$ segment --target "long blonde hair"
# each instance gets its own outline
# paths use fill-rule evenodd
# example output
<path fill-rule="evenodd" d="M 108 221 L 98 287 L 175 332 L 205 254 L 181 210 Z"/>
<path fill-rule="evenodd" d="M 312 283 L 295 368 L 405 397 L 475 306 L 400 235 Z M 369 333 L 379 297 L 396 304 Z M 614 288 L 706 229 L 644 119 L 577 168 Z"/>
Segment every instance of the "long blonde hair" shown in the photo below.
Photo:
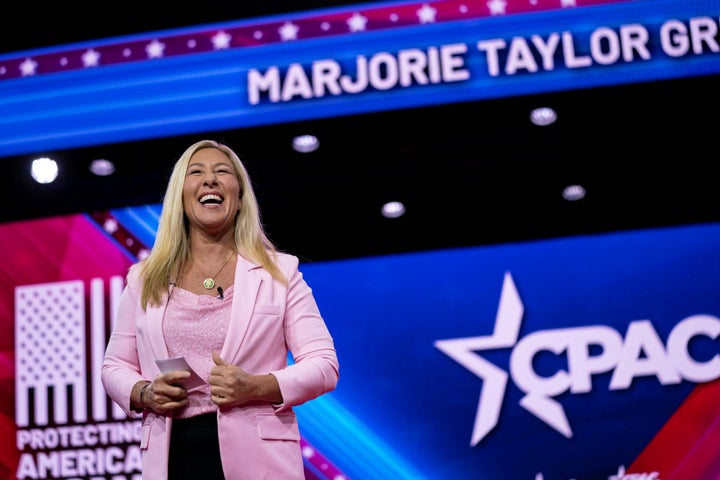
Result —
<path fill-rule="evenodd" d="M 240 159 L 230 147 L 213 140 L 201 140 L 188 147 L 174 165 L 163 200 L 160 219 L 154 245 L 149 256 L 140 263 L 143 282 L 141 301 L 144 310 L 149 305 L 157 306 L 162 303 L 163 294 L 168 291 L 170 282 L 176 281 L 178 276 L 190 258 L 190 250 L 188 224 L 183 207 L 183 186 L 187 168 L 191 158 L 197 151 L 207 148 L 214 148 L 225 154 L 232 162 L 240 188 L 240 198 L 239 211 L 235 217 L 234 240 L 236 251 L 245 258 L 258 264 L 264 268 L 278 281 L 287 284 L 287 280 L 275 262 L 274 257 L 278 250 L 265 233 L 261 220 L 259 208 L 248 173 Z"/>

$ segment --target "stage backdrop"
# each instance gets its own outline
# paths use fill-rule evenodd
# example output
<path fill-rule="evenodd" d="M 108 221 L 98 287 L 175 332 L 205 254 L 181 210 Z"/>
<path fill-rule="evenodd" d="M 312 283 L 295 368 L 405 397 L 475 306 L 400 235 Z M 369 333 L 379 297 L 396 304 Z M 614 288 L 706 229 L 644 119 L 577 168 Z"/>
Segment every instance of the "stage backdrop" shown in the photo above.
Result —
<path fill-rule="evenodd" d="M 676 479 L 720 479 L 717 446 L 720 442 L 720 357 L 717 350 L 720 331 L 720 224 L 701 224 L 520 243 L 301 264 L 336 342 L 342 374 L 336 391 L 298 408 L 308 479 L 398 480 L 445 479 L 497 480 Z M 127 418 L 106 397 L 99 382 L 99 367 L 126 269 L 152 246 L 160 206 L 151 205 L 86 215 L 82 214 L 0 225 L 0 282 L 0 373 L 0 478 L 111 479 L 140 478 L 137 419 Z"/>
<path fill-rule="evenodd" d="M 343 8 L 140 34 L 0 55 L 0 157 L 205 132 L 400 109 L 720 74 L 720 0 L 438 0 L 427 2 L 410 1 L 352 5 Z"/>

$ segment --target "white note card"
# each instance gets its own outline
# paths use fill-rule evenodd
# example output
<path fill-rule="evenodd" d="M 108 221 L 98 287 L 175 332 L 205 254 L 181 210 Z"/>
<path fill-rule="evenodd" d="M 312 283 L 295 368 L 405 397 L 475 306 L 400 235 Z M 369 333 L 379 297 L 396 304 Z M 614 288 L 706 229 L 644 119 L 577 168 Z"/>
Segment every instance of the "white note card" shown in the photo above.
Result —
<path fill-rule="evenodd" d="M 162 359 L 155 360 L 157 365 L 163 373 L 180 370 L 190 372 L 191 376 L 185 379 L 180 380 L 178 384 L 187 390 L 203 385 L 206 383 L 190 366 L 184 357 L 174 357 L 176 358 Z"/>

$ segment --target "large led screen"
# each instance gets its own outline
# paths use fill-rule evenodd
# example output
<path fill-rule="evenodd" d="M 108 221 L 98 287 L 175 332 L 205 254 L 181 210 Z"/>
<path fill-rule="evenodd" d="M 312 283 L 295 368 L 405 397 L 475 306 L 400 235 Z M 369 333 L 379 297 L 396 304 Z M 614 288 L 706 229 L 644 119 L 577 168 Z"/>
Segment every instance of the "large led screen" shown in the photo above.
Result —
<path fill-rule="evenodd" d="M 399 109 L 718 74 L 720 70 L 718 33 L 719 0 L 495 0 L 488 2 L 447 0 L 431 2 L 392 2 L 257 19 L 135 35 L 0 55 L 0 156 L 130 141 L 207 131 L 214 131 Z"/>

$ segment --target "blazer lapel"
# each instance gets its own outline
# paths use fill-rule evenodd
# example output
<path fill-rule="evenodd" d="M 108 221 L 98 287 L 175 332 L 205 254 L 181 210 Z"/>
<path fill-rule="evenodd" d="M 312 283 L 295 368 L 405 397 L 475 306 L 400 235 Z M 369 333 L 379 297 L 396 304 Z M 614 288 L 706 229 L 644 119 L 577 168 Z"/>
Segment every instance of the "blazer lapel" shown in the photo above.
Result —
<path fill-rule="evenodd" d="M 251 317 L 261 282 L 261 275 L 257 275 L 254 271 L 262 268 L 258 265 L 250 262 L 238 255 L 235 275 L 233 301 L 231 312 L 231 317 L 227 335 L 222 349 L 221 356 L 231 363 L 236 360 L 249 326 Z"/>
<path fill-rule="evenodd" d="M 153 358 L 161 359 L 165 359 L 169 357 L 167 346 L 164 340 L 163 329 L 163 320 L 167 305 L 167 297 L 165 297 L 161 305 L 156 307 L 152 306 L 148 306 L 146 314 L 147 341 L 152 351 Z"/>

